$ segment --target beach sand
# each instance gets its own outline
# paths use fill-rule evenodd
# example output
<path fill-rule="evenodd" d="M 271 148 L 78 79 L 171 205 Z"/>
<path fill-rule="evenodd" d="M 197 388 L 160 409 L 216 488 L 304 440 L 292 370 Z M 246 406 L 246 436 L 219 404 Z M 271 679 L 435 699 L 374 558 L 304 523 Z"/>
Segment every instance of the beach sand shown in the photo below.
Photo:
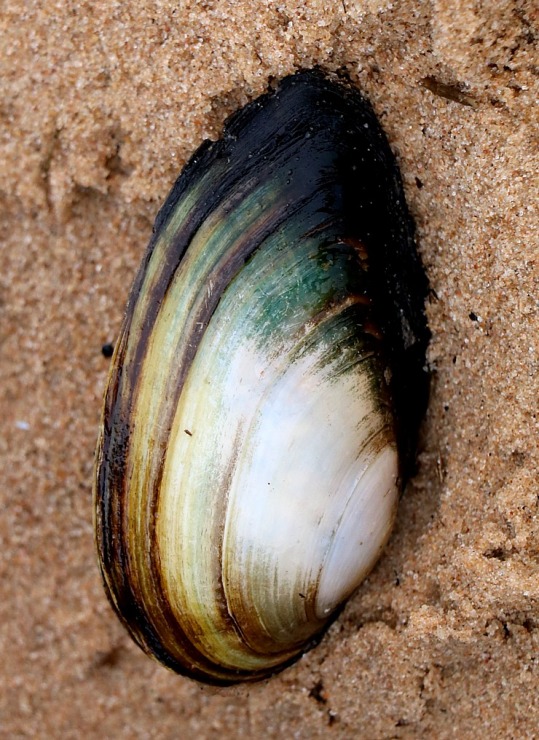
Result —
<path fill-rule="evenodd" d="M 539 250 L 538 9 L 532 0 L 494 2 L 351 0 L 178 2 L 29 2 L 6 0 L 0 15 L 0 188 L 2 263 L 0 274 L 0 397 L 1 439 L 0 736 L 8 738 L 235 738 L 239 737 L 354 738 L 533 738 L 539 725 L 539 487 L 537 482 L 539 390 Z M 91 491 L 93 456 L 108 365 L 100 347 L 116 340 L 129 287 L 151 232 L 153 218 L 184 163 L 204 138 L 216 138 L 229 114 L 267 89 L 268 81 L 316 64 L 330 71 L 342 68 L 372 102 L 400 164 L 420 250 L 432 289 L 429 297 L 431 397 L 421 437 L 418 471 L 402 498 L 396 529 L 381 561 L 318 646 L 284 672 L 260 684 L 216 690 L 176 676 L 146 657 L 131 641 L 108 606 L 100 581 L 93 544 Z"/>

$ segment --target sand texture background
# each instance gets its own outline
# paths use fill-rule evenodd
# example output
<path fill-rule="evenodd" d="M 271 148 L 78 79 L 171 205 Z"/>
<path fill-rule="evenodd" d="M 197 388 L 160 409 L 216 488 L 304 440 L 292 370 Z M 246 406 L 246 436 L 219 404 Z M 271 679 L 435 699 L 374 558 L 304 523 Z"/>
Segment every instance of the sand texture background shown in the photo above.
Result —
<path fill-rule="evenodd" d="M 0 9 L 0 187 L 2 268 L 0 272 L 0 403 L 1 433 L 0 737 L 17 738 L 333 737 L 338 738 L 532 738 L 539 728 L 539 404 L 538 89 L 538 9 L 533 0 L 483 2 L 355 0 L 61 2 L 4 0 Z M 205 137 L 217 137 L 227 115 L 266 89 L 269 80 L 317 64 L 329 70 L 344 68 L 372 102 L 398 158 L 432 292 L 427 309 L 433 337 L 429 353 L 433 376 L 430 403 L 422 434 L 418 473 L 402 499 L 397 527 L 382 560 L 318 647 L 277 677 L 253 686 L 212 689 L 173 675 L 143 655 L 122 630 L 106 601 L 96 566 L 92 529 L 91 483 L 94 447 L 108 364 L 100 346 L 116 339 L 130 283 L 150 235 L 154 216 L 186 159 Z"/>

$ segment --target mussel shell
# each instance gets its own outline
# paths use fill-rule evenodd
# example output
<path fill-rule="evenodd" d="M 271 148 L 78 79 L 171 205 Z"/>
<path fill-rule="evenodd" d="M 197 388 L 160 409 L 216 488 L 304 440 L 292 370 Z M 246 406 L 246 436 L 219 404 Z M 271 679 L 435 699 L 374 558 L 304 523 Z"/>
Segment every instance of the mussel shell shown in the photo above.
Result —
<path fill-rule="evenodd" d="M 167 666 L 183 674 L 216 683 L 259 679 L 295 658 L 323 630 L 334 611 L 372 567 L 389 534 L 401 480 L 411 470 L 419 423 L 426 404 L 425 348 L 429 337 L 423 312 L 427 283 L 417 253 L 396 163 L 372 109 L 355 89 L 314 70 L 287 77 L 271 92 L 243 108 L 227 122 L 221 140 L 203 144 L 184 169 L 155 221 L 154 234 L 132 289 L 111 370 L 96 461 L 96 537 L 104 583 L 111 603 L 137 643 Z"/>

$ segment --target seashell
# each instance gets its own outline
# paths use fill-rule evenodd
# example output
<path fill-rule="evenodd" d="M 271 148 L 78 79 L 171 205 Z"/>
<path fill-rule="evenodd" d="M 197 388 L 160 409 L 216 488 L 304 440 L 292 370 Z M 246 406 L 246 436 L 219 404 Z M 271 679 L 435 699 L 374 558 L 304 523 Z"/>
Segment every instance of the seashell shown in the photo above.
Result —
<path fill-rule="evenodd" d="M 179 673 L 218 684 L 260 679 L 290 662 L 311 646 L 375 563 L 390 533 L 402 481 L 412 468 L 418 428 L 426 403 L 425 351 L 428 339 L 423 307 L 428 286 L 413 241 L 413 230 L 394 157 L 371 108 L 356 90 L 317 71 L 306 71 L 286 78 L 273 90 L 230 117 L 220 141 L 204 143 L 185 167 L 156 219 L 153 236 L 132 289 L 112 363 L 97 451 L 95 482 L 97 546 L 105 587 L 112 605 L 136 642 L 147 652 Z"/>

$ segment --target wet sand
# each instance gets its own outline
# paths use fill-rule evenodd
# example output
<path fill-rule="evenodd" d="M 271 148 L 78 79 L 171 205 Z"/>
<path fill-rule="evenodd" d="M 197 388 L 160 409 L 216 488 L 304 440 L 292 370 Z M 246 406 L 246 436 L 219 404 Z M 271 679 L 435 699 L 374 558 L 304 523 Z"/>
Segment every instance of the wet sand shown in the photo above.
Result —
<path fill-rule="evenodd" d="M 538 508 L 539 244 L 538 15 L 533 3 L 501 1 L 479 11 L 455 0 L 391 3 L 386 1 L 230 2 L 35 3 L 10 0 L 0 13 L 0 188 L 2 264 L 0 275 L 0 396 L 2 484 L 0 626 L 0 734 L 5 737 L 89 738 L 266 737 L 411 738 L 534 737 L 539 723 L 539 531 Z M 382 560 L 319 645 L 282 674 L 257 685 L 215 690 L 174 675 L 144 656 L 125 634 L 108 605 L 101 586 L 93 546 L 91 488 L 94 445 L 108 364 L 100 348 L 116 339 L 129 287 L 151 232 L 152 220 L 184 163 L 205 137 L 217 137 L 227 115 L 266 89 L 269 80 L 317 64 L 330 71 L 343 69 L 372 102 L 398 159 L 432 290 L 427 309 L 433 338 L 428 355 L 432 376 L 429 410 L 422 430 L 418 472 L 402 499 L 396 529 Z"/>

